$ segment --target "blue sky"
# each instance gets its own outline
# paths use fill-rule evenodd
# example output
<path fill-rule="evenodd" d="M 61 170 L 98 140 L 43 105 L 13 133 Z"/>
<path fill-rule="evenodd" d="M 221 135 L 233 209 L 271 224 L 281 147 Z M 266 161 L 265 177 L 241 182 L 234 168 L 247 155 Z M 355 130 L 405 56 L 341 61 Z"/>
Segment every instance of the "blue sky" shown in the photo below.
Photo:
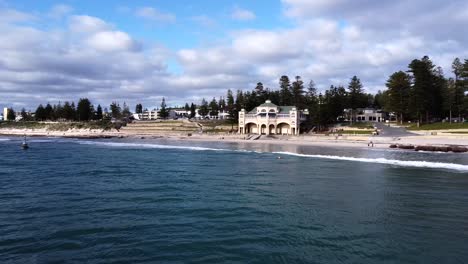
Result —
<path fill-rule="evenodd" d="M 87 97 L 97 104 L 109 105 L 113 101 L 126 102 L 131 105 L 140 103 L 149 108 L 159 105 L 163 96 L 170 105 L 179 105 L 225 95 L 227 89 L 251 90 L 259 80 L 272 89 L 276 89 L 280 75 L 301 76 L 307 84 L 312 79 L 322 91 L 331 85 L 346 85 L 354 74 L 363 82 L 366 91 L 373 93 L 385 89 L 385 81 L 394 71 L 406 70 L 410 60 L 427 55 L 451 77 L 450 65 L 454 58 L 468 59 L 468 35 L 457 33 L 468 24 L 468 2 L 461 0 L 435 1 L 416 0 L 412 1 L 398 0 L 371 1 L 367 0 L 294 0 L 248 1 L 244 0 L 204 1 L 102 1 L 72 0 L 52 1 L 0 0 L 0 72 L 0 107 L 9 106 L 34 109 L 38 103 L 57 102 Z"/>

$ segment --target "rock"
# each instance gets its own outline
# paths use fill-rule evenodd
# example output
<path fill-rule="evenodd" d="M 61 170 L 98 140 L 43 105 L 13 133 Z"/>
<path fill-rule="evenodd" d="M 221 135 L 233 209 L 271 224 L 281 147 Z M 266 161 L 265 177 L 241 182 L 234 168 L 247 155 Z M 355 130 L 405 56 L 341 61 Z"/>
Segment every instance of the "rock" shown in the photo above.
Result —
<path fill-rule="evenodd" d="M 403 149 L 412 149 L 416 148 L 412 145 L 398 145 L 397 144 L 398 148 Z"/>
<path fill-rule="evenodd" d="M 458 146 L 453 146 L 451 147 L 452 151 L 452 152 L 457 153 L 463 153 L 468 151 L 468 149 L 466 147 Z"/>
<path fill-rule="evenodd" d="M 399 146 L 395 144 L 392 144 L 388 147 L 392 148 L 396 148 Z"/>

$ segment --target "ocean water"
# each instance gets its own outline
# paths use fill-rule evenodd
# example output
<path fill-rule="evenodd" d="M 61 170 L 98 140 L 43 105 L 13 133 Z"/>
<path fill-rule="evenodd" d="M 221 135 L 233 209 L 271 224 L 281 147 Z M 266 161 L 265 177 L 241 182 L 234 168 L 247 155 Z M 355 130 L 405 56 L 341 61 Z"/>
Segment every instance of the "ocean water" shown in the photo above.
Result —
<path fill-rule="evenodd" d="M 111 140 L 93 140 L 34 138 L 30 140 L 30 150 L 20 150 L 21 138 L 0 138 L 0 263 L 464 263 L 468 262 L 468 154 L 431 153 L 363 148 L 282 147 L 268 144 L 242 143 L 205 143 L 115 139 Z"/>

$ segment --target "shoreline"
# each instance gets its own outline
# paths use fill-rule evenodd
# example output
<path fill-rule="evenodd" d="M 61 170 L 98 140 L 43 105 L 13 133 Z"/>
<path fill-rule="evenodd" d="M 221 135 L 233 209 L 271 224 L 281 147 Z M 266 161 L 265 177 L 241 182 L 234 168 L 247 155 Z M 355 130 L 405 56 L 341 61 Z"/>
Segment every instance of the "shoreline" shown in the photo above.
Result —
<path fill-rule="evenodd" d="M 377 136 L 358 135 L 334 136 L 315 135 L 283 136 L 265 137 L 258 140 L 248 140 L 246 135 L 232 134 L 204 134 L 192 133 L 190 137 L 187 133 L 131 133 L 114 130 L 107 131 L 97 130 L 80 130 L 58 131 L 50 131 L 43 129 L 30 130 L 24 129 L 1 129 L 0 136 L 12 136 L 21 137 L 25 135 L 28 137 L 55 137 L 85 139 L 121 139 L 125 138 L 130 139 L 163 139 L 179 141 L 196 142 L 212 142 L 245 143 L 267 144 L 282 145 L 329 147 L 365 148 L 388 149 L 393 145 L 433 146 L 450 147 L 454 146 L 461 147 L 468 147 L 468 136 L 409 136 L 396 138 Z M 373 146 L 367 145 L 372 142 Z"/>

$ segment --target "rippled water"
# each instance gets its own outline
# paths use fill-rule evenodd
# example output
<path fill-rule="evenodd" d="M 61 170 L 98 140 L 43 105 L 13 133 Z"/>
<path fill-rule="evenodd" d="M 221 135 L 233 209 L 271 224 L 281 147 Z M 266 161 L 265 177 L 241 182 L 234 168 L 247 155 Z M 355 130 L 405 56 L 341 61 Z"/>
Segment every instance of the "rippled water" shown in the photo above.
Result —
<path fill-rule="evenodd" d="M 345 149 L 247 144 L 170 142 L 166 141 L 131 141 L 115 140 L 89 141 L 66 139 L 32 139 L 29 151 L 19 149 L 20 138 L 1 138 L 0 146 L 0 263 L 45 263 L 56 262 L 79 263 L 141 263 L 145 262 L 236 263 L 465 263 L 468 259 L 468 160 L 465 154 L 421 153 L 367 149 Z"/>

